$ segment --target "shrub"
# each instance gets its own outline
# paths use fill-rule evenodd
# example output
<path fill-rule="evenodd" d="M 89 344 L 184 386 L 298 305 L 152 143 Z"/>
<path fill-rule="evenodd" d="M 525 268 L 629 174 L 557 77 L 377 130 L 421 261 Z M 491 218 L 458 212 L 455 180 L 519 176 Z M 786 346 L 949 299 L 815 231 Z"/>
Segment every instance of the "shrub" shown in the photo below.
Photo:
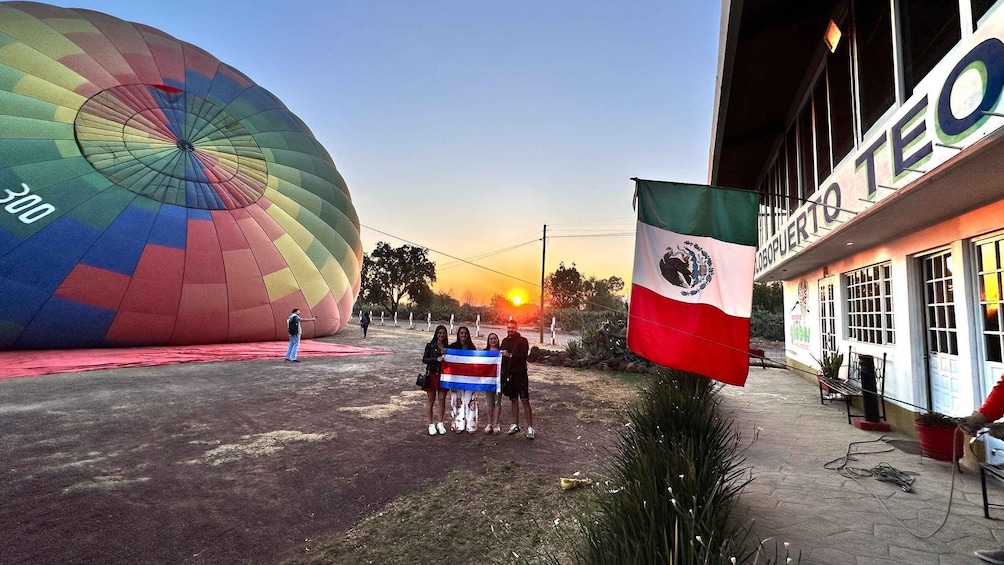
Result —
<path fill-rule="evenodd" d="M 571 332 L 584 332 L 598 327 L 604 322 L 626 322 L 626 312 L 596 311 L 584 311 L 572 309 L 563 309 L 545 313 L 546 325 L 548 325 L 551 317 L 555 318 L 557 323 L 564 331 Z"/>
<path fill-rule="evenodd" d="M 785 337 L 784 332 L 784 323 L 783 314 L 776 313 L 759 309 L 753 309 L 751 317 L 751 337 L 758 337 L 778 341 L 784 341 Z"/>
<path fill-rule="evenodd" d="M 645 392 L 639 404 L 627 413 L 629 424 L 618 429 L 619 449 L 612 455 L 613 467 L 607 495 L 600 497 L 596 515 L 582 522 L 585 544 L 576 554 L 576 561 L 584 564 L 689 563 L 746 563 L 756 554 L 748 542 L 749 532 L 740 525 L 730 526 L 737 495 L 750 480 L 741 455 L 739 435 L 732 429 L 730 421 L 717 415 L 716 385 L 697 375 L 665 370 Z"/>

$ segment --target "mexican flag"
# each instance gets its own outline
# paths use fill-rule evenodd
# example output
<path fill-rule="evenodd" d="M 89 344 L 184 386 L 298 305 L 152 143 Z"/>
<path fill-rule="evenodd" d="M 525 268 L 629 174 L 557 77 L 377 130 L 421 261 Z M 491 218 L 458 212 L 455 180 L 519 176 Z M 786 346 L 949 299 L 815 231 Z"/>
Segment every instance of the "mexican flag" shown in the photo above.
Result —
<path fill-rule="evenodd" d="M 636 191 L 638 218 L 627 336 L 627 345 L 631 350 L 660 365 L 703 375 L 728 384 L 744 385 L 749 367 L 748 352 L 759 195 L 755 192 L 699 185 L 637 180 Z"/>

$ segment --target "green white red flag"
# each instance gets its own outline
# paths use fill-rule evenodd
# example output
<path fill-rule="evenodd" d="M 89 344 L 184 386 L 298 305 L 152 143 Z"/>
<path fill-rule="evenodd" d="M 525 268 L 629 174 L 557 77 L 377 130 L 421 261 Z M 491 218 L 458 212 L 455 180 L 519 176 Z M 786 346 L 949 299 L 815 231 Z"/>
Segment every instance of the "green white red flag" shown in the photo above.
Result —
<path fill-rule="evenodd" d="M 641 180 L 636 180 L 638 218 L 627 336 L 629 349 L 657 364 L 703 375 L 725 383 L 742 386 L 745 382 L 749 366 L 748 353 L 759 196 L 756 192 L 708 186 Z"/>

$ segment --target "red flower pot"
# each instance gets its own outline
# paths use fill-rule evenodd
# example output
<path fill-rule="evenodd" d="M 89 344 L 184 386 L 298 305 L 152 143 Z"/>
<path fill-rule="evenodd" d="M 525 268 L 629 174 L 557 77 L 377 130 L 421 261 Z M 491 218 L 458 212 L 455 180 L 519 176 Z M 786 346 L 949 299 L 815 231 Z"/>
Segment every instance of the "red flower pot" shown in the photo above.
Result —
<path fill-rule="evenodd" d="M 953 461 L 953 441 L 954 443 L 954 457 L 956 461 L 964 456 L 965 434 L 958 430 L 956 426 L 931 425 L 915 422 L 915 426 L 923 455 L 939 461 Z"/>

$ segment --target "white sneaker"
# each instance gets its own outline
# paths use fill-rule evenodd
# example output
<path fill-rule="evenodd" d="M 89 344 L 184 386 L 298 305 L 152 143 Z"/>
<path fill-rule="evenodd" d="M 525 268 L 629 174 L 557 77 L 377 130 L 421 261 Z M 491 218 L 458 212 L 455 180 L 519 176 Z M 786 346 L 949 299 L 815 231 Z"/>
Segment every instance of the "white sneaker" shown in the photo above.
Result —
<path fill-rule="evenodd" d="M 442 435 L 446 434 L 446 429 L 443 423 L 441 422 L 440 422 L 436 424 L 437 429 L 439 434 Z"/>
<path fill-rule="evenodd" d="M 495 434 L 499 434 L 501 433 L 501 429 L 500 425 L 496 424 L 494 427 L 494 432 Z"/>
<path fill-rule="evenodd" d="M 437 430 L 435 424 L 430 423 L 428 426 L 428 432 L 430 436 L 433 436 L 437 434 Z"/>
<path fill-rule="evenodd" d="M 485 427 L 484 432 L 486 434 L 491 434 L 493 433 L 493 429 L 491 425 L 490 424 Z"/>
<path fill-rule="evenodd" d="M 532 440 L 535 438 L 535 432 L 532 426 L 528 426 L 526 434 L 527 439 Z"/>
<path fill-rule="evenodd" d="M 999 549 L 985 550 L 978 550 L 973 553 L 983 562 L 994 565 L 1004 565 L 1004 548 L 997 548 Z"/>
<path fill-rule="evenodd" d="M 461 425 L 456 426 L 455 432 L 459 434 L 460 433 L 464 432 L 465 430 L 464 424 L 459 424 Z"/>
<path fill-rule="evenodd" d="M 512 435 L 519 432 L 520 431 L 520 427 L 516 424 L 511 424 L 511 425 L 507 433 L 508 435 Z"/>

